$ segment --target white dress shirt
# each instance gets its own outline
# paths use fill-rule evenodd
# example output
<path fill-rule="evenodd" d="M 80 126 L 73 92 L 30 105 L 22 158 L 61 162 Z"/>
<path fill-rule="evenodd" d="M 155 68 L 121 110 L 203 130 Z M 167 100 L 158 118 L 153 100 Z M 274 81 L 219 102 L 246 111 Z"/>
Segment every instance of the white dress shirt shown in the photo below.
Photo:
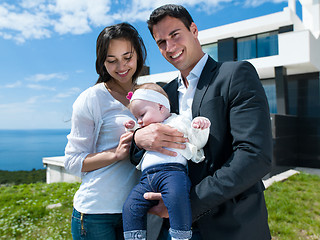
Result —
<path fill-rule="evenodd" d="M 179 73 L 178 81 L 179 103 L 179 114 L 188 117 L 191 121 L 192 117 L 192 106 L 193 100 L 197 85 L 203 69 L 206 63 L 208 58 L 208 54 L 205 54 L 191 71 L 187 77 L 186 80 L 187 80 L 189 84 L 188 88 L 184 85 L 181 73 Z"/>

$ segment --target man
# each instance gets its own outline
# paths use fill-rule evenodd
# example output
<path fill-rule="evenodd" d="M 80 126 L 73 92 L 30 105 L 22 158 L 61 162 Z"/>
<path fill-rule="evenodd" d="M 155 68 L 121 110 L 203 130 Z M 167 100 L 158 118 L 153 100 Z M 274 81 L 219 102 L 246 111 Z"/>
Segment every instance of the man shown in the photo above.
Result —
<path fill-rule="evenodd" d="M 245 239 L 256 240 L 271 239 L 267 218 L 267 211 L 263 192 L 264 188 L 261 178 L 271 170 L 272 142 L 269 111 L 267 100 L 259 78 L 253 66 L 247 62 L 232 62 L 218 63 L 202 51 L 198 38 L 198 30 L 190 15 L 184 7 L 175 5 L 165 5 L 152 12 L 148 21 L 148 27 L 164 58 L 180 71 L 180 76 L 164 87 L 170 98 L 172 112 L 184 114 L 191 119 L 197 116 L 207 117 L 211 122 L 210 136 L 207 144 L 204 149 L 206 160 L 198 164 L 188 161 L 189 176 L 192 183 L 190 197 L 192 209 L 194 236 L 200 235 L 198 239 L 241 240 Z M 167 148 L 183 148 L 182 144 L 184 140 L 182 135 L 176 131 L 160 124 L 152 124 L 135 132 L 134 139 L 131 149 L 131 159 L 134 164 L 138 163 L 143 153 L 140 149 L 157 151 L 174 156 Z M 153 210 L 161 217 L 168 217 L 166 210 L 160 205 Z M 149 193 L 144 197 L 151 200 L 162 198 L 158 193 Z"/>

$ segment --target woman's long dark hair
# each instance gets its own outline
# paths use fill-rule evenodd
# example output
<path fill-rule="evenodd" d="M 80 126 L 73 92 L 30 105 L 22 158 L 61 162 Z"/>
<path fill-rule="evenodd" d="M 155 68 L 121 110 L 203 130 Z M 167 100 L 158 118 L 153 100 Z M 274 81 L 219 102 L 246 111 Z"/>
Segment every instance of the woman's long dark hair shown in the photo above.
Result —
<path fill-rule="evenodd" d="M 110 80 L 111 78 L 110 74 L 107 71 L 104 65 L 107 55 L 109 45 L 111 40 L 116 39 L 124 39 L 130 41 L 133 47 L 137 54 L 137 68 L 132 78 L 132 81 L 135 82 L 139 75 L 144 65 L 147 55 L 145 46 L 143 41 L 141 37 L 135 28 L 131 25 L 127 23 L 121 23 L 115 25 L 109 26 L 103 29 L 99 35 L 97 39 L 96 52 L 96 72 L 98 73 L 99 77 L 96 83 L 106 82 Z"/>

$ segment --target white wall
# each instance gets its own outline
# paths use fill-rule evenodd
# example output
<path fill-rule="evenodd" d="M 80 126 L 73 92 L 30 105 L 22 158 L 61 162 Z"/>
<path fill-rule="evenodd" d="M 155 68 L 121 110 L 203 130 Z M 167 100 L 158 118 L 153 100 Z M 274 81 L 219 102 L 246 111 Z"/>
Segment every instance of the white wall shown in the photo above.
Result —
<path fill-rule="evenodd" d="M 318 39 L 320 34 L 320 0 L 300 0 L 300 2 L 302 6 L 302 14 L 303 22 L 306 28 L 309 29 L 316 39 Z"/>
<path fill-rule="evenodd" d="M 279 54 L 277 55 L 267 57 L 252 59 L 249 60 L 256 68 L 261 79 L 262 78 L 274 78 L 274 67 L 278 66 L 282 66 L 286 67 L 288 75 L 298 74 L 310 72 L 315 72 L 320 71 L 320 41 L 314 38 L 314 36 L 307 30 L 302 31 L 291 32 L 279 34 L 278 38 L 279 44 Z"/>
<path fill-rule="evenodd" d="M 80 178 L 70 174 L 66 172 L 65 168 L 64 167 L 64 156 L 61 156 L 57 157 L 47 157 L 43 158 L 43 163 L 46 168 L 46 181 L 49 185 L 49 183 L 60 182 L 81 182 Z"/>

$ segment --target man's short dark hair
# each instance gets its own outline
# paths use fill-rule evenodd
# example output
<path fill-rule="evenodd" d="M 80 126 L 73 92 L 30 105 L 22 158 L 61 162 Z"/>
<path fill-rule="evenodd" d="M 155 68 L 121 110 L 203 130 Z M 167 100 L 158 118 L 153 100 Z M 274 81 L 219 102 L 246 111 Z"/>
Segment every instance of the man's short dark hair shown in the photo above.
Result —
<path fill-rule="evenodd" d="M 167 16 L 168 16 L 179 19 L 183 22 L 187 29 L 190 30 L 190 25 L 192 24 L 193 20 L 190 14 L 189 13 L 183 6 L 179 5 L 172 4 L 168 4 L 160 7 L 154 10 L 151 14 L 148 21 L 147 22 L 149 30 L 152 36 L 153 36 L 153 26 L 157 24 L 160 21 Z"/>

